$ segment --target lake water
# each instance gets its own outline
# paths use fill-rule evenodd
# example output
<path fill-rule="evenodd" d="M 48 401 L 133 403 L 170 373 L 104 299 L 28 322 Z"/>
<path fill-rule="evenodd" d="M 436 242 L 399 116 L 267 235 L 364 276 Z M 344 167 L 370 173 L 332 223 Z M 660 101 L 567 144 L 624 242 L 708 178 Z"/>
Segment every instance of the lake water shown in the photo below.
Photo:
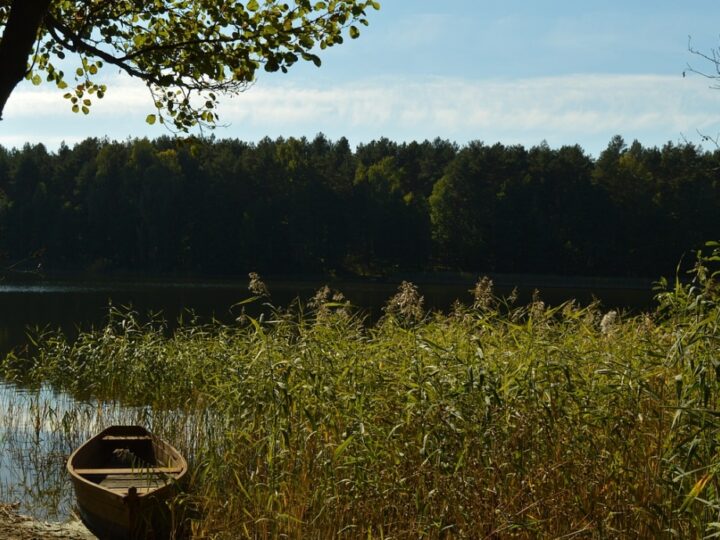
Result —
<path fill-rule="evenodd" d="M 78 413 L 90 419 L 96 417 L 94 404 L 79 405 L 68 396 L 46 387 L 34 390 L 24 390 L 8 384 L 0 383 L 0 502 L 20 502 L 20 512 L 44 520 L 65 520 L 70 514 L 73 502 L 71 488 L 65 468 L 65 460 L 83 433 L 69 434 L 61 428 L 65 415 Z M 91 428 L 94 422 L 87 422 Z"/>
<path fill-rule="evenodd" d="M 0 382 L 0 502 L 20 503 L 19 512 L 41 520 L 64 521 L 70 517 L 74 507 L 74 495 L 66 465 L 69 455 L 85 441 L 109 425 L 120 424 L 141 424 L 153 430 L 158 417 L 163 418 L 174 415 L 174 411 L 156 411 L 149 407 L 129 407 L 116 402 L 78 401 L 67 394 L 46 386 L 33 389 L 23 388 Z M 192 458 L 191 433 L 186 433 L 179 440 L 187 458 Z"/>
<path fill-rule="evenodd" d="M 171 324 L 191 310 L 204 321 L 215 319 L 230 324 L 238 313 L 231 308 L 234 304 L 252 296 L 247 289 L 247 281 L 205 282 L 148 282 L 117 281 L 113 282 L 64 282 L 0 283 L 0 352 L 25 342 L 27 327 L 60 328 L 71 335 L 79 329 L 102 325 L 106 319 L 109 305 L 131 307 L 140 314 L 159 313 Z M 496 276 L 496 293 L 507 296 L 517 285 L 520 303 L 529 302 L 533 289 L 539 289 L 542 298 L 549 304 L 557 304 L 572 298 L 586 304 L 596 297 L 608 308 L 645 309 L 652 307 L 651 282 L 642 280 L 629 281 L 516 276 Z M 382 314 L 382 307 L 397 289 L 399 281 L 336 281 L 328 283 L 332 288 L 341 291 L 349 301 L 372 320 Z M 446 277 L 439 275 L 415 279 L 425 300 L 425 307 L 434 310 L 447 310 L 456 299 L 466 303 L 472 302 L 469 291 L 476 280 L 470 275 Z M 326 281 L 283 280 L 268 280 L 274 306 L 287 306 L 295 297 L 307 301 Z"/>

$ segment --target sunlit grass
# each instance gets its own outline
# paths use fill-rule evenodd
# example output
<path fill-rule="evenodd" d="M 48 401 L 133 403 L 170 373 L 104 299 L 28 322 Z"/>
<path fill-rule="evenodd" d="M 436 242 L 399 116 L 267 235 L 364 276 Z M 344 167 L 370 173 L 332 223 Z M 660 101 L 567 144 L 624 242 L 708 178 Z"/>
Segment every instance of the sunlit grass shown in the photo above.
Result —
<path fill-rule="evenodd" d="M 379 322 L 368 326 L 332 291 L 320 291 L 310 306 L 279 309 L 266 305 L 262 319 L 241 315 L 236 325 L 185 325 L 169 335 L 160 320 L 142 324 L 136 314 L 113 312 L 107 326 L 68 343 L 59 333 L 39 335 L 31 353 L 8 356 L 1 366 L 6 377 L 24 385 L 48 384 L 80 398 L 51 419 L 62 435 L 57 452 L 67 452 L 99 427 L 118 422 L 141 422 L 173 443 L 191 462 L 191 478 L 184 504 L 192 508 L 192 529 L 197 537 L 239 538 L 597 537 L 697 537 L 717 532 L 720 509 L 718 466 L 720 371 L 717 289 L 713 278 L 702 266 L 691 285 L 678 285 L 659 295 L 660 308 L 650 315 L 607 314 L 598 306 L 580 307 L 571 303 L 549 308 L 538 299 L 519 308 L 492 296 L 489 282 L 478 282 L 472 307 L 457 306 L 450 314 L 425 314 L 417 290 L 405 283 Z M 0 415 L 6 433 L 23 429 L 17 419 L 40 423 L 35 405 L 25 404 L 24 412 Z M 49 459 L 37 467 L 48 474 L 63 464 Z"/>

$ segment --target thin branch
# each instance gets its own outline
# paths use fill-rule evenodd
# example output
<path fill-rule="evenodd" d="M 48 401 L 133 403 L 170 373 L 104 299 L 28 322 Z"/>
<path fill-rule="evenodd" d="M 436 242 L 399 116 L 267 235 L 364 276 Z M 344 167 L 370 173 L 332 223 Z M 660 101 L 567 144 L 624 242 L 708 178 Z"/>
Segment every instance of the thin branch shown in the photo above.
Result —
<path fill-rule="evenodd" d="M 132 52 L 117 59 L 122 62 L 130 60 L 148 53 L 167 50 L 183 48 L 187 46 L 196 45 L 220 43 L 228 44 L 229 43 L 239 42 L 239 39 L 233 39 L 229 38 L 225 39 L 204 39 L 189 40 L 182 42 L 163 44 L 156 44 Z"/>
<path fill-rule="evenodd" d="M 714 67 L 716 74 L 709 74 L 705 72 L 697 70 L 688 63 L 686 71 L 697 74 L 703 77 L 716 80 L 716 79 L 720 78 L 720 51 L 717 49 L 711 49 L 711 55 L 696 49 L 692 46 L 692 40 L 689 36 L 688 41 L 688 49 L 690 53 L 698 57 L 711 63 Z"/>
<path fill-rule="evenodd" d="M 65 47 L 74 52 L 84 52 L 98 57 L 111 64 L 118 66 L 130 75 L 157 85 L 162 86 L 157 78 L 149 74 L 136 69 L 120 59 L 88 43 L 76 34 L 68 27 L 53 17 L 49 13 L 46 18 L 47 26 L 54 38 L 58 40 Z M 57 33 L 57 32 L 62 33 L 62 38 Z"/>
<path fill-rule="evenodd" d="M 36 43 L 35 49 L 35 53 L 33 56 L 31 65 L 28 67 L 25 74 L 26 76 L 31 73 L 35 66 L 37 62 L 36 60 L 41 45 L 41 41 L 38 39 Z"/>

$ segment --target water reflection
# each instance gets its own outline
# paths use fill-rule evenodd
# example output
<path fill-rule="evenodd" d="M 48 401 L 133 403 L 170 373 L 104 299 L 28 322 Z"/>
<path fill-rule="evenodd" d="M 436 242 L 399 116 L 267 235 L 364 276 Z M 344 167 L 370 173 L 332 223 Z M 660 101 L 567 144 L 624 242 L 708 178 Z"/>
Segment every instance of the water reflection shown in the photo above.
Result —
<path fill-rule="evenodd" d="M 5 383 L 0 383 L 0 501 L 20 503 L 20 512 L 42 520 L 63 521 L 70 516 L 73 506 L 73 493 L 65 465 L 70 453 L 92 435 L 112 423 L 133 423 L 151 416 L 145 408 L 126 408 L 115 403 L 81 402 L 62 392 L 58 392 L 47 386 L 36 389 L 24 389 Z"/>
<path fill-rule="evenodd" d="M 81 408 L 68 396 L 54 392 L 46 387 L 35 390 L 24 390 L 0 382 L 0 455 L 0 500 L 7 502 L 20 502 L 22 512 L 40 519 L 61 520 L 69 516 L 71 508 L 71 496 L 65 470 L 65 458 L 71 451 L 77 439 L 62 432 L 62 425 L 67 415 L 74 409 L 82 414 Z"/>
<path fill-rule="evenodd" d="M 0 502 L 20 502 L 20 512 L 41 520 L 65 521 L 73 511 L 74 497 L 69 476 L 66 470 L 66 462 L 71 452 L 92 436 L 108 426 L 117 424 L 142 425 L 158 435 L 171 441 L 192 464 L 203 438 L 198 436 L 198 431 L 210 425 L 222 425 L 216 414 L 206 409 L 195 408 L 185 411 L 155 408 L 147 406 L 129 407 L 116 402 L 82 401 L 46 386 L 35 389 L 20 388 L 0 381 Z"/>

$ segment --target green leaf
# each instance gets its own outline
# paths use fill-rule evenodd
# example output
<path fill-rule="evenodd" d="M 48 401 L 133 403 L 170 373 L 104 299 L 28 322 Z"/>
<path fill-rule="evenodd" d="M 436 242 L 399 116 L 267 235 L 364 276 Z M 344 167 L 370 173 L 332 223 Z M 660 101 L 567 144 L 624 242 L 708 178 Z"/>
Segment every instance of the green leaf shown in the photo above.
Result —
<path fill-rule="evenodd" d="M 334 457 L 335 459 L 339 458 L 342 454 L 347 448 L 353 440 L 354 439 L 354 435 L 350 435 L 347 439 L 340 444 L 334 451 Z"/>
<path fill-rule="evenodd" d="M 156 120 L 156 115 L 154 114 L 148 114 L 146 118 L 146 122 L 151 125 L 155 124 Z"/>
<path fill-rule="evenodd" d="M 249 298 L 248 298 L 236 303 L 231 306 L 231 308 L 238 306 L 241 306 L 247 304 L 252 303 L 263 298 L 262 296 L 254 296 Z"/>
<path fill-rule="evenodd" d="M 327 302 L 322 304 L 323 307 L 328 308 L 339 308 L 348 307 L 348 304 L 340 302 Z"/>
<path fill-rule="evenodd" d="M 280 66 L 275 58 L 269 58 L 264 67 L 265 70 L 269 72 L 273 72 L 278 71 Z"/>
<path fill-rule="evenodd" d="M 258 0 L 251 0 L 247 3 L 246 8 L 250 11 L 254 12 L 259 9 L 259 5 L 257 1 Z"/>
<path fill-rule="evenodd" d="M 302 56 L 304 60 L 308 61 L 312 61 L 317 67 L 321 67 L 321 62 L 320 58 L 316 55 L 308 53 L 303 53 Z"/>
<path fill-rule="evenodd" d="M 697 481 L 683 502 L 678 512 L 682 512 L 688 508 L 691 504 L 702 492 L 707 484 L 712 478 L 714 476 L 714 472 L 712 471 L 707 473 Z"/>
<path fill-rule="evenodd" d="M 263 336 L 264 334 L 262 330 L 262 328 L 257 320 L 252 317 L 248 317 L 248 319 L 251 323 L 255 330 L 258 335 Z"/>
<path fill-rule="evenodd" d="M 349 30 L 350 36 L 353 39 L 359 38 L 360 32 L 358 28 L 354 26 L 350 26 Z"/>
<path fill-rule="evenodd" d="M 40 85 L 42 81 L 40 76 L 38 74 L 34 74 L 31 79 L 32 84 L 36 86 Z"/>

